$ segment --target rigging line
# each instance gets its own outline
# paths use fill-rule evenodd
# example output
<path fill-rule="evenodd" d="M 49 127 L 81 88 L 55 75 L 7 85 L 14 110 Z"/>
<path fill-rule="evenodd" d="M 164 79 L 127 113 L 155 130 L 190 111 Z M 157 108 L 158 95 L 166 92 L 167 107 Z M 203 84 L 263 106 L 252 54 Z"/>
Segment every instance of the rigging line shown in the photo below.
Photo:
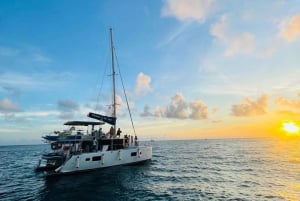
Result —
<path fill-rule="evenodd" d="M 131 111 L 129 105 L 127 96 L 124 85 L 122 76 L 119 65 L 118 58 L 116 54 L 115 48 L 114 51 L 116 60 L 117 66 L 119 73 L 122 85 L 123 91 L 125 98 L 128 110 L 130 117 L 131 122 L 134 132 L 134 133 L 136 137 L 136 133 L 135 128 L 133 122 Z"/>
<path fill-rule="evenodd" d="M 108 62 L 108 56 L 107 56 L 109 52 L 108 49 L 110 48 L 107 48 L 107 50 L 105 54 L 106 54 L 105 58 L 107 58 L 105 61 L 104 70 L 101 81 L 99 92 L 97 98 L 96 97 L 95 111 L 98 111 L 98 109 L 100 110 L 98 103 L 100 102 L 100 97 L 102 94 L 103 85 L 104 79 L 107 73 L 107 71 L 109 64 L 108 66 L 109 60 Z M 108 45 L 109 47 L 109 44 Z"/>
<path fill-rule="evenodd" d="M 102 92 L 103 84 L 106 73 L 107 67 L 105 67 L 104 73 L 103 73 L 101 82 L 98 96 L 97 97 L 95 108 L 96 112 L 98 109 L 98 104 L 100 101 L 100 97 Z"/>

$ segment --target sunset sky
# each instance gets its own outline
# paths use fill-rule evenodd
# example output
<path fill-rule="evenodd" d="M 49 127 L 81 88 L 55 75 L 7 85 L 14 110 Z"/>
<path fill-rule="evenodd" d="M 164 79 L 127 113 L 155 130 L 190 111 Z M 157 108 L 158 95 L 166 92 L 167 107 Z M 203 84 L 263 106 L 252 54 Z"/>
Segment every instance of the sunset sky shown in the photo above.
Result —
<path fill-rule="evenodd" d="M 41 135 L 63 129 L 63 123 L 70 120 L 89 120 L 86 116 L 89 111 L 108 113 L 108 106 L 111 102 L 108 87 L 110 83 L 109 28 L 113 28 L 114 41 L 120 68 L 129 100 L 137 133 L 140 139 L 181 139 L 226 138 L 273 137 L 283 135 L 282 124 L 288 122 L 300 123 L 300 5 L 298 0 L 230 0 L 226 1 L 210 0 L 181 0 L 143 1 L 137 0 L 121 1 L 114 0 L 68 1 L 62 0 L 44 1 L 0 0 L 0 144 L 18 144 L 41 143 Z M 125 98 L 121 96 L 122 88 L 118 80 L 118 126 L 126 133 L 132 132 L 128 114 L 125 109 Z"/>

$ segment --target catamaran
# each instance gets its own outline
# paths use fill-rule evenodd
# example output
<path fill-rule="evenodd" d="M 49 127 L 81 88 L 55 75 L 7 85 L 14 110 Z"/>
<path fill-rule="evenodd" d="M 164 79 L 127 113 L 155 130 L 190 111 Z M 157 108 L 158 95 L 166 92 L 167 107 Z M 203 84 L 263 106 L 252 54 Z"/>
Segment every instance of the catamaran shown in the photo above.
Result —
<path fill-rule="evenodd" d="M 145 162 L 152 159 L 152 147 L 149 145 L 141 145 L 138 140 L 133 123 L 132 118 L 125 92 L 125 95 L 133 129 L 134 135 L 121 135 L 120 129 L 116 130 L 117 115 L 116 112 L 116 95 L 115 78 L 116 74 L 115 69 L 115 53 L 112 34 L 112 29 L 110 29 L 111 62 L 112 70 L 113 96 L 112 107 L 113 109 L 112 116 L 108 116 L 92 112 L 88 113 L 87 117 L 98 120 L 96 121 L 69 121 L 64 124 L 68 129 L 61 131 L 56 131 L 50 135 L 47 135 L 42 137 L 51 147 L 51 152 L 43 154 L 37 165 L 36 170 L 45 172 L 46 176 L 76 173 L 80 172 L 93 170 L 122 165 L 127 165 Z M 111 125 L 109 132 L 102 132 L 102 125 L 106 123 Z M 85 127 L 85 131 L 81 128 Z"/>

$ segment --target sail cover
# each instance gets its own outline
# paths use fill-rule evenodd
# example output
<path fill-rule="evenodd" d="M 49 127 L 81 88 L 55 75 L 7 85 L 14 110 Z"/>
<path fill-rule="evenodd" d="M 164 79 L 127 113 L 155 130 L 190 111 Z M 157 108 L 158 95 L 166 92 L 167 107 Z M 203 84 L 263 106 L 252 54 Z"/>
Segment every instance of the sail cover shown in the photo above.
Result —
<path fill-rule="evenodd" d="M 111 117 L 98 114 L 90 112 L 88 115 L 88 117 L 102 121 L 112 125 L 115 125 L 116 123 L 116 117 Z"/>

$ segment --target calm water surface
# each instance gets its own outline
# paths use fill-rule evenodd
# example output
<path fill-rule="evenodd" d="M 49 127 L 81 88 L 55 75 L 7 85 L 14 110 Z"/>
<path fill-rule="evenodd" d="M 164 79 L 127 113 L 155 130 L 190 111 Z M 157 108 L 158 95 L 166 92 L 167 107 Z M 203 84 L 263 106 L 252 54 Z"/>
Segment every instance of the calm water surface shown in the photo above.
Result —
<path fill-rule="evenodd" d="M 50 148 L 45 145 L 21 146 L 0 146 L 0 200 L 80 200 L 214 200 L 300 200 L 300 140 L 281 141 L 266 139 L 248 139 L 236 140 L 205 140 L 183 141 L 161 141 L 153 142 L 153 159 L 149 163 L 138 166 L 122 166 L 75 175 L 65 176 L 53 179 L 45 179 L 43 173 L 35 173 L 34 168 L 41 154 Z"/>

